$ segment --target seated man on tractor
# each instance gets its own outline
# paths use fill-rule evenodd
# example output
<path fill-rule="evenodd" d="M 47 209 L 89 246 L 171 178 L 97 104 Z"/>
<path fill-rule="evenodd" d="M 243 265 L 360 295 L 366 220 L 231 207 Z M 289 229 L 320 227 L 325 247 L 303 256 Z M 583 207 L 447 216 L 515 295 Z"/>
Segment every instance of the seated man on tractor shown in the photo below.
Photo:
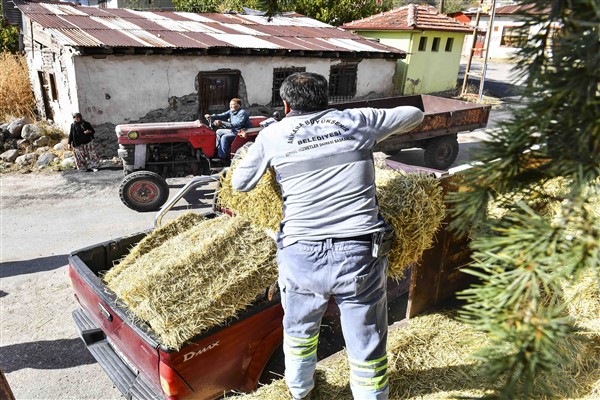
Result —
<path fill-rule="evenodd" d="M 218 157 L 222 159 L 228 159 L 230 151 L 231 144 L 237 135 L 245 129 L 251 128 L 251 124 L 248 112 L 241 108 L 243 102 L 238 98 L 233 98 L 230 102 L 228 111 L 220 114 L 206 114 L 205 117 L 214 127 L 221 128 L 216 130 L 216 145 Z"/>

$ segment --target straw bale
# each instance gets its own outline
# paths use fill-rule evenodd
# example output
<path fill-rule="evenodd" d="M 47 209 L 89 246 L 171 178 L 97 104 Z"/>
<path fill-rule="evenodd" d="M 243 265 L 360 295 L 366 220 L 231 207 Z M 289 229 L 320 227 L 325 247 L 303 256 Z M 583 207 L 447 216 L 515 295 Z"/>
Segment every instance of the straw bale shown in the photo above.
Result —
<path fill-rule="evenodd" d="M 575 321 L 576 325 L 585 331 L 596 335 L 600 337 L 600 278 L 597 271 L 590 271 L 583 273 L 574 281 L 570 283 L 565 283 L 563 298 L 569 314 Z"/>
<path fill-rule="evenodd" d="M 403 277 L 405 269 L 411 264 L 419 261 L 424 251 L 432 246 L 435 233 L 439 228 L 445 216 L 445 208 L 443 192 L 438 180 L 434 176 L 423 173 L 406 173 L 402 171 L 383 168 L 376 168 L 376 176 L 377 196 L 381 212 L 386 222 L 390 224 L 394 229 L 396 237 L 389 258 L 388 276 L 398 279 Z"/>
<path fill-rule="evenodd" d="M 221 179 L 218 195 L 217 206 L 230 210 L 237 214 L 242 215 L 257 226 L 277 232 L 283 216 L 283 204 L 280 186 L 277 183 L 274 170 L 270 167 L 267 171 L 261 178 L 254 189 L 248 192 L 239 192 L 233 189 L 231 182 L 233 172 L 246 153 L 246 149 L 242 148 L 236 157 L 232 162 L 230 169 Z"/>
<path fill-rule="evenodd" d="M 491 393 L 501 382 L 491 382 L 483 375 L 478 361 L 470 355 L 487 345 L 490 339 L 487 335 L 455 319 L 455 312 L 445 311 L 414 318 L 408 321 L 408 325 L 390 331 L 388 339 L 388 356 L 390 391 L 389 399 L 454 399 L 460 396 L 466 396 L 480 398 Z M 555 398 L 568 399 L 595 399 L 600 391 L 600 345 L 585 347 L 586 357 L 551 380 L 547 380 Z M 342 353 L 319 363 L 317 369 L 317 381 L 312 400 L 339 400 L 352 398 L 349 386 L 349 369 L 345 354 Z M 286 400 L 290 398 L 282 378 L 250 394 L 240 397 L 245 400 Z M 533 398 L 540 399 L 547 398 L 537 388 Z M 510 346 L 506 346 L 506 352 L 510 351 Z"/>
<path fill-rule="evenodd" d="M 135 245 L 125 257 L 120 260 L 105 274 L 103 278 L 106 283 L 109 283 L 125 270 L 132 265 L 135 260 L 163 243 L 169 238 L 181 234 L 197 224 L 205 218 L 201 215 L 190 211 L 182 214 L 176 218 L 153 230 L 151 234 L 146 235 L 139 243 Z"/>
<path fill-rule="evenodd" d="M 161 343 L 173 349 L 179 349 L 190 339 L 208 329 L 223 323 L 251 304 L 264 290 L 278 278 L 275 261 L 276 245 L 261 229 L 253 227 L 248 221 L 238 217 L 221 216 L 203 221 L 180 234 L 170 237 L 158 246 L 139 256 L 126 271 L 113 279 L 108 286 L 128 307 L 130 312 L 137 318 L 145 321 L 160 338 Z"/>
<path fill-rule="evenodd" d="M 445 215 L 445 208 L 441 186 L 435 177 L 424 173 L 406 173 L 376 166 L 376 181 L 378 202 L 384 219 L 395 229 L 396 237 L 389 259 L 388 275 L 397 279 L 403 278 L 404 270 L 411 264 L 419 261 L 424 251 L 432 245 L 434 236 Z M 221 181 L 221 187 L 219 193 L 219 205 L 249 219 L 258 226 L 278 231 L 282 215 L 283 206 L 280 189 L 275 177 L 275 173 L 271 170 L 261 178 L 256 188 L 246 193 L 236 192 L 231 186 L 231 174 L 246 153 L 242 153 L 232 164 L 230 171 Z"/>

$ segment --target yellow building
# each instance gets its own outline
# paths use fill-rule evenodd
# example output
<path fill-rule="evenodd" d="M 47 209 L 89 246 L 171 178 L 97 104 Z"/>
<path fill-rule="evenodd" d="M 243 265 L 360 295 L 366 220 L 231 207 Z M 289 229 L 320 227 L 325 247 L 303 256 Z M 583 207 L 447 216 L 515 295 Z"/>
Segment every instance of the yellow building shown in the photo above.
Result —
<path fill-rule="evenodd" d="M 454 19 L 440 13 L 432 6 L 411 4 L 402 7 L 345 24 L 340 28 L 353 31 L 365 37 L 377 40 L 383 44 L 403 50 L 408 53 L 406 59 L 398 60 L 395 78 L 394 87 L 398 92 L 406 95 L 430 93 L 453 89 L 457 82 L 461 53 L 465 36 L 471 33 L 473 28 Z"/>

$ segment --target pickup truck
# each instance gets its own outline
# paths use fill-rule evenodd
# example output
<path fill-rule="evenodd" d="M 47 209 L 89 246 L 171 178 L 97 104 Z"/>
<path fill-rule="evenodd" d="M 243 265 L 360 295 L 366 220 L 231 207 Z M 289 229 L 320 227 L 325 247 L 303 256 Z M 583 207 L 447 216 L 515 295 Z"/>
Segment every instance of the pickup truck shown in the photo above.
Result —
<path fill-rule="evenodd" d="M 266 288 L 251 306 L 223 325 L 207 330 L 191 340 L 178 351 L 163 346 L 145 323 L 133 318 L 101 280 L 102 274 L 108 270 L 150 231 L 145 231 L 101 243 L 72 252 L 69 257 L 69 275 L 75 296 L 81 307 L 73 312 L 74 321 L 84 343 L 120 391 L 128 398 L 147 399 L 216 399 L 231 391 L 253 391 L 260 381 L 268 381 L 278 374 L 282 375 L 282 310 L 278 293 Z M 457 238 L 450 232 L 442 230 L 437 233 L 434 247 L 425 251 L 422 264 L 409 267 L 405 280 L 400 282 L 388 281 L 389 323 L 410 317 L 452 296 L 456 290 L 464 288 L 469 278 L 458 270 L 470 260 L 465 238 Z M 332 301 L 324 317 L 318 354 L 320 359 L 342 349 L 337 306 Z M 425 171 L 438 177 L 444 190 L 455 190 L 451 174 L 444 172 L 387 161 L 390 167 L 408 171 Z M 214 177 L 196 177 L 162 208 L 155 218 L 155 226 L 160 225 L 162 218 L 188 191 Z M 218 215 L 214 209 L 207 217 Z"/>

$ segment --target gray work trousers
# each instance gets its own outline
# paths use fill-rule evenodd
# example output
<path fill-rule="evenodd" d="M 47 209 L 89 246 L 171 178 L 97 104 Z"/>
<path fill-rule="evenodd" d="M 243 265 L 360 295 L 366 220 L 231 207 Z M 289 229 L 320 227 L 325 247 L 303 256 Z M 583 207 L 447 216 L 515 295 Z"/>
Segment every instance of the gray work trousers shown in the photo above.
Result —
<path fill-rule="evenodd" d="M 388 382 L 386 346 L 387 336 L 387 298 L 386 291 L 387 257 L 374 258 L 371 254 L 371 243 L 352 240 L 338 241 L 329 239 L 321 241 L 301 241 L 278 250 L 279 282 L 284 316 L 283 320 L 284 330 L 285 380 L 291 393 L 295 398 L 303 398 L 314 388 L 314 373 L 316 366 L 318 337 L 321 320 L 331 295 L 335 300 L 340 310 L 341 323 L 350 366 L 350 381 L 353 397 L 360 400 L 387 399 L 389 390 Z"/>

